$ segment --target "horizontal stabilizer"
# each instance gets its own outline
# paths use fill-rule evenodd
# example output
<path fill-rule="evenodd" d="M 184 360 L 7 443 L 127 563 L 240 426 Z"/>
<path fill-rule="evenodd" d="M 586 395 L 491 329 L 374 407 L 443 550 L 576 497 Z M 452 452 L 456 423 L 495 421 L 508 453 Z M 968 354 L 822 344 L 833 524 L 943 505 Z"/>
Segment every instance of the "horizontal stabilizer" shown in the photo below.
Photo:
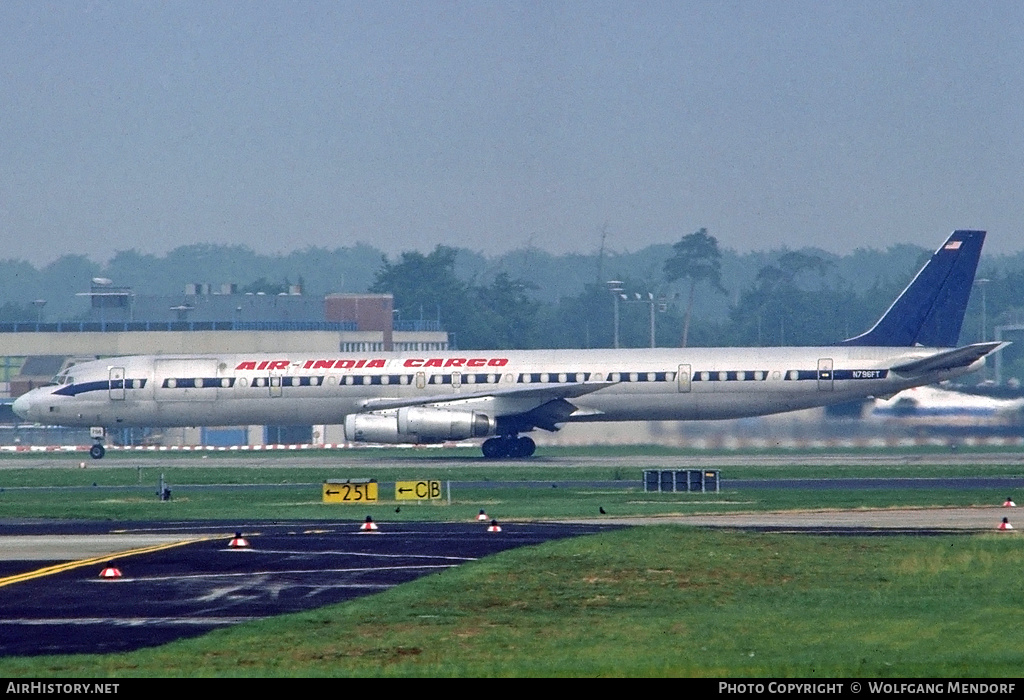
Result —
<path fill-rule="evenodd" d="M 905 376 L 914 376 L 937 371 L 950 370 L 968 366 L 980 359 L 1003 348 L 1011 343 L 995 341 L 974 344 L 939 353 L 892 367 L 892 371 Z"/>

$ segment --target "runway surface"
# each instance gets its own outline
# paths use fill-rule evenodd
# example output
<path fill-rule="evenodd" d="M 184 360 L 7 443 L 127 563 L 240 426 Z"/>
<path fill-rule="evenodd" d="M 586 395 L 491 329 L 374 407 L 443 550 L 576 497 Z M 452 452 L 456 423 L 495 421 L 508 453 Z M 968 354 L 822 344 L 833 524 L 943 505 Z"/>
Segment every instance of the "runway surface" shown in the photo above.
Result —
<path fill-rule="evenodd" d="M 0 654 L 7 656 L 64 653 L 106 653 L 156 645 L 253 619 L 314 608 L 377 592 L 505 549 L 627 525 L 665 523 L 802 533 L 891 535 L 994 532 L 1004 516 L 1015 522 L 1017 509 L 987 508 L 928 508 L 616 518 L 556 524 L 503 523 L 502 533 L 487 533 L 480 524 L 381 523 L 377 534 L 362 534 L 356 521 L 249 523 L 242 530 L 252 544 L 247 550 L 227 548 L 238 523 L 208 522 L 137 523 L 0 521 Z M 615 467 L 727 469 L 731 465 L 783 466 L 949 464 L 1024 464 L 1021 452 L 892 454 L 869 453 L 544 457 L 524 461 L 486 462 L 477 457 L 435 457 L 426 451 L 403 459 L 385 459 L 370 450 L 328 454 L 332 468 L 403 467 L 507 467 L 511 483 L 518 468 Z M 876 488 L 990 489 L 1002 496 L 1024 488 L 1024 477 L 974 477 L 934 479 L 872 478 L 730 480 L 723 470 L 723 489 L 863 489 Z M 324 465 L 325 454 L 301 453 L 205 459 L 199 454 L 160 455 L 158 464 L 169 467 L 233 466 L 283 469 Z M 0 468 L 69 468 L 67 455 L 34 455 L 0 460 Z M 107 468 L 154 467 L 154 460 L 121 453 L 86 465 Z M 579 486 L 579 482 L 515 481 L 520 487 Z M 102 581 L 98 574 L 110 558 L 124 576 Z M 639 481 L 587 482 L 597 488 L 639 487 Z M 174 488 L 252 488 L 245 485 L 211 487 L 178 485 Z M 475 487 L 510 483 L 472 482 Z M 1017 536 L 1016 530 L 998 536 Z"/>
<path fill-rule="evenodd" d="M 214 453 L 209 456 L 202 453 L 109 453 L 103 460 L 91 460 L 85 455 L 53 453 L 21 454 L 0 458 L 0 470 L 16 468 L 65 468 L 84 463 L 87 467 L 118 468 L 150 467 L 157 465 L 169 467 L 223 467 L 238 466 L 277 469 L 324 466 L 325 462 L 336 468 L 379 466 L 410 469 L 478 466 L 492 468 L 506 468 L 512 474 L 520 468 L 639 467 L 647 469 L 724 468 L 731 466 L 868 466 L 955 465 L 968 463 L 974 465 L 1024 465 L 1024 450 L 907 452 L 897 450 L 823 451 L 718 454 L 573 456 L 545 454 L 541 448 L 534 457 L 524 460 L 485 460 L 478 455 L 455 456 L 439 455 L 430 450 L 409 450 L 407 455 L 396 457 L 368 449 L 329 451 L 316 450 L 257 453 Z"/>
<path fill-rule="evenodd" d="M 672 523 L 705 527 L 720 527 L 807 534 L 866 535 L 977 533 L 989 532 L 1007 536 L 1015 536 L 1017 531 L 1002 532 L 997 529 L 1004 517 L 1024 526 L 1024 514 L 1018 515 L 1020 508 L 978 507 L 974 508 L 909 508 L 838 510 L 808 512 L 800 511 L 671 516 L 646 518 L 642 517 L 610 518 L 587 520 L 593 524 L 647 525 Z"/>
<path fill-rule="evenodd" d="M 501 533 L 488 533 L 485 524 L 380 523 L 377 533 L 360 533 L 360 522 L 323 522 L 253 523 L 242 530 L 251 546 L 242 550 L 227 547 L 235 526 L 222 523 L 40 523 L 3 521 L 0 526 L 0 597 L 0 656 L 121 652 L 205 633 L 216 628 L 278 614 L 307 610 L 377 592 L 506 549 L 609 529 L 609 525 L 503 524 Z M 110 561 L 122 574 L 121 578 L 103 579 L 98 574 Z"/>

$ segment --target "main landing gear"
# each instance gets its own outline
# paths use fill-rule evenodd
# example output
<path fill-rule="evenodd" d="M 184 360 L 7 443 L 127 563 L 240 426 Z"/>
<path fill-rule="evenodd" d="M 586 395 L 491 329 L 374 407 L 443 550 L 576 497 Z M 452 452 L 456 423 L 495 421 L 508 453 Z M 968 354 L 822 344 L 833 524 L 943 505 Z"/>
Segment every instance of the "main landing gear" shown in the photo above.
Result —
<path fill-rule="evenodd" d="M 533 455 L 537 446 L 531 438 L 523 436 L 507 435 L 506 436 L 494 437 L 487 440 L 481 446 L 484 457 L 488 459 L 513 458 L 525 458 Z"/>

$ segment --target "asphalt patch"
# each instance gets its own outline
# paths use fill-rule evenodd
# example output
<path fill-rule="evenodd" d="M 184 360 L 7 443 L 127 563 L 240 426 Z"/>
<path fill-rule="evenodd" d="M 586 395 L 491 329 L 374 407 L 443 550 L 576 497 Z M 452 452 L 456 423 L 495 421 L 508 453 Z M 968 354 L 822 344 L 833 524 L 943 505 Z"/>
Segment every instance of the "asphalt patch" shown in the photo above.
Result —
<path fill-rule="evenodd" d="M 0 562 L 3 608 L 0 614 L 0 656 L 124 652 L 202 634 L 221 627 L 280 614 L 303 611 L 371 594 L 507 549 L 612 529 L 616 526 L 502 523 L 501 533 L 487 532 L 487 524 L 380 523 L 378 532 L 361 532 L 359 521 L 250 523 L 240 529 L 251 546 L 240 550 L 227 547 L 238 525 L 206 522 L 105 524 L 105 531 L 95 523 L 2 523 L 5 535 L 133 534 L 180 533 L 182 541 L 199 537 L 207 539 L 110 560 L 122 576 L 108 580 L 99 577 L 106 560 L 3 584 L 9 576 L 34 573 L 56 562 L 26 561 Z"/>

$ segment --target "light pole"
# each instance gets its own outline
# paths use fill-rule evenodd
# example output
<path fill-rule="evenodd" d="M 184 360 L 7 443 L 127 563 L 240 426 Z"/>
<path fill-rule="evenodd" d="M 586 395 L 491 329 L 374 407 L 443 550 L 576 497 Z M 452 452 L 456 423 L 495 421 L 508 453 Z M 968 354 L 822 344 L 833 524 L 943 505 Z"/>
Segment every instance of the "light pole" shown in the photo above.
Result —
<path fill-rule="evenodd" d="M 981 288 L 982 296 L 981 331 L 981 342 L 987 341 L 987 287 L 991 280 L 987 278 L 979 278 L 975 280 L 975 285 Z M 988 362 L 981 372 L 986 382 L 989 375 Z"/>
<path fill-rule="evenodd" d="M 613 296 L 614 308 L 613 324 L 614 332 L 613 336 L 614 340 L 613 347 L 619 349 L 619 300 L 623 290 L 622 281 L 612 280 L 607 282 L 608 287 Z"/>
<path fill-rule="evenodd" d="M 1006 325 L 997 325 L 994 329 L 994 341 L 1001 342 L 1006 331 L 1015 331 L 1017 332 L 1024 331 L 1024 324 L 1010 324 Z M 1002 370 L 1003 352 L 997 352 L 994 356 L 994 380 L 997 385 L 1002 385 Z"/>
<path fill-rule="evenodd" d="M 664 294 L 656 296 L 649 291 L 645 297 L 639 293 L 634 293 L 632 299 L 623 293 L 623 282 L 617 280 L 607 281 L 608 287 L 613 296 L 614 308 L 614 347 L 619 349 L 620 325 L 620 312 L 619 307 L 620 299 L 626 303 L 641 303 L 649 305 L 649 341 L 651 349 L 656 347 L 656 334 L 655 311 L 664 312 L 667 308 L 667 300 Z"/>
<path fill-rule="evenodd" d="M 625 299 L 631 303 L 643 303 L 649 305 L 649 340 L 651 349 L 656 347 L 656 331 L 655 316 L 656 304 L 659 311 L 664 311 L 667 307 L 667 303 L 664 295 L 659 295 L 656 299 L 653 293 L 648 292 L 645 299 L 640 293 L 634 293 L 634 299 Z"/>
<path fill-rule="evenodd" d="M 36 299 L 31 303 L 36 307 L 37 311 L 37 325 L 41 324 L 42 320 L 43 308 L 46 305 L 47 301 L 43 299 Z"/>
<path fill-rule="evenodd" d="M 651 348 L 655 348 L 655 303 L 654 296 L 650 291 L 647 295 L 646 303 L 649 305 L 650 343 Z"/>
<path fill-rule="evenodd" d="M 975 280 L 975 284 L 981 288 L 982 296 L 982 312 L 981 335 L 981 342 L 985 342 L 987 339 L 987 285 L 992 281 L 987 278 L 980 278 Z"/>
<path fill-rule="evenodd" d="M 648 293 L 646 299 L 639 293 L 634 293 L 634 302 L 639 303 L 645 303 L 649 305 L 649 327 L 650 347 L 655 348 L 655 334 L 654 297 L 652 293 Z"/>

